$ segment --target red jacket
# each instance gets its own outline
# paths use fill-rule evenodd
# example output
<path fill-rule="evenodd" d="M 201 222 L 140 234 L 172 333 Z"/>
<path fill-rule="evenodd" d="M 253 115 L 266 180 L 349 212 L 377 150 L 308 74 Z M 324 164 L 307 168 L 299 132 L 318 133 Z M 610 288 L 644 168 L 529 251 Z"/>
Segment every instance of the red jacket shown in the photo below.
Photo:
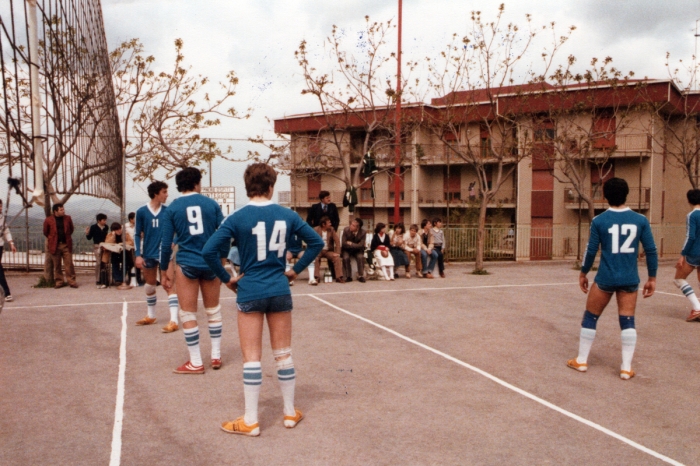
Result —
<path fill-rule="evenodd" d="M 48 238 L 48 252 L 51 254 L 56 254 L 58 243 L 58 235 L 56 223 L 57 219 L 63 219 L 64 225 L 64 229 L 68 251 L 72 253 L 72 238 L 71 236 L 74 231 L 74 228 L 72 220 L 70 216 L 66 215 L 62 217 L 56 217 L 54 214 L 45 219 L 43 226 L 43 235 Z"/>

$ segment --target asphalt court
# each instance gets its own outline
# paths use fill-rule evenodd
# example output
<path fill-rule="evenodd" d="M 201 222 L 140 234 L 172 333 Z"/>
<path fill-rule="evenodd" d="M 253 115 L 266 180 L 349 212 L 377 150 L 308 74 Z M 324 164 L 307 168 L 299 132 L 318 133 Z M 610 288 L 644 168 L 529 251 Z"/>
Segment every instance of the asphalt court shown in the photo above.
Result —
<path fill-rule="evenodd" d="M 444 279 L 319 285 L 311 288 L 301 279 L 295 284 L 293 352 L 298 375 L 296 404 L 307 416 L 295 430 L 284 429 L 281 420 L 282 403 L 267 337 L 263 353 L 263 386 L 260 401 L 261 437 L 248 439 L 220 432 L 218 424 L 243 414 L 242 375 L 232 293 L 222 288 L 224 314 L 223 369 L 200 376 L 174 375 L 172 369 L 188 359 L 182 333 L 162 334 L 160 329 L 167 319 L 167 298 L 159 289 L 158 325 L 146 327 L 133 326 L 144 314 L 143 290 L 98 290 L 86 285 L 77 290 L 31 290 L 35 276 L 10 275 L 15 302 L 7 304 L 0 317 L 0 464 L 112 464 L 465 464 L 699 464 L 700 448 L 696 442 L 699 374 L 695 348 L 700 324 L 684 322 L 689 303 L 671 283 L 672 262 L 663 262 L 659 274 L 659 294 L 638 303 L 637 324 L 639 335 L 633 366 L 638 375 L 630 381 L 619 380 L 620 335 L 614 303 L 601 318 L 586 374 L 566 368 L 565 360 L 575 356 L 585 296 L 578 290 L 577 274 L 568 263 L 490 265 L 491 276 L 473 276 L 466 265 L 451 264 Z M 204 366 L 209 364 L 209 343 L 203 311 L 199 316 Z M 123 369 L 123 392 L 120 388 L 120 362 Z M 126 332 L 121 323 L 126 305 Z M 88 274 L 78 281 L 90 283 Z"/>

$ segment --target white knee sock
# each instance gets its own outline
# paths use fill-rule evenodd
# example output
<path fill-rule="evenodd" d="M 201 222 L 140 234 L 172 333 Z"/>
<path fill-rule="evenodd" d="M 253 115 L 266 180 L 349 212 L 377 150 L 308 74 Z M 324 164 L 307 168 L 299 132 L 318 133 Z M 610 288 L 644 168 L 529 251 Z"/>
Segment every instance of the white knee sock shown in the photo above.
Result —
<path fill-rule="evenodd" d="M 201 357 L 199 339 L 199 331 L 197 326 L 193 327 L 195 328 L 185 329 L 183 327 L 183 330 L 190 355 L 190 361 L 193 366 L 198 366 L 198 367 L 203 365 Z"/>
<path fill-rule="evenodd" d="M 285 272 L 287 272 L 292 269 L 293 265 L 291 262 L 287 262 L 286 265 Z"/>
<path fill-rule="evenodd" d="M 579 353 L 576 361 L 580 364 L 586 363 L 596 334 L 596 329 L 585 328 L 581 327 L 580 336 Z"/>
<path fill-rule="evenodd" d="M 295 369 L 291 355 L 289 358 L 276 362 L 278 380 L 281 390 L 284 403 L 284 416 L 294 416 L 295 414 L 294 402 L 295 386 Z"/>
<path fill-rule="evenodd" d="M 627 371 L 631 371 L 631 365 L 635 349 L 637 338 L 637 334 L 636 329 L 632 328 L 628 328 L 621 331 L 622 353 L 622 363 L 621 370 Z"/>
<path fill-rule="evenodd" d="M 390 279 L 394 279 L 394 266 L 389 266 L 388 269 L 388 271 Z"/>
<path fill-rule="evenodd" d="M 692 287 L 688 284 L 686 280 L 674 280 L 674 282 L 688 299 L 691 303 L 693 310 L 700 310 L 700 302 L 697 297 Z"/>
<path fill-rule="evenodd" d="M 157 301 L 157 297 L 154 293 L 154 295 L 148 295 L 146 296 L 147 308 L 148 317 L 151 318 L 155 318 L 156 314 L 155 313 L 155 309 Z"/>
<path fill-rule="evenodd" d="M 261 363 L 258 361 L 244 363 L 243 368 L 244 393 L 245 401 L 245 412 L 244 421 L 248 426 L 258 422 L 258 404 L 262 381 Z"/>
<path fill-rule="evenodd" d="M 221 354 L 220 350 L 221 346 L 222 326 L 222 322 L 212 322 L 208 324 L 211 343 L 211 359 L 221 359 Z"/>
<path fill-rule="evenodd" d="M 382 265 L 381 270 L 385 278 L 385 280 L 390 280 L 390 278 L 388 274 L 387 267 Z"/>
<path fill-rule="evenodd" d="M 313 262 L 308 266 L 309 280 L 310 281 L 311 281 L 315 279 L 315 263 Z"/>
<path fill-rule="evenodd" d="M 177 294 L 172 294 L 168 296 L 170 316 L 170 321 L 173 322 L 178 323 L 179 302 Z"/>

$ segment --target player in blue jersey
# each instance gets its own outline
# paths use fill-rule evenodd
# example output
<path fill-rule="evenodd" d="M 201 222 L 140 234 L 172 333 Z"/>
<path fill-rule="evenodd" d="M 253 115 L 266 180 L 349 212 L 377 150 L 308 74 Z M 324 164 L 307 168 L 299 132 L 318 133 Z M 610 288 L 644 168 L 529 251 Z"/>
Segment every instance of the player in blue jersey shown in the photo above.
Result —
<path fill-rule="evenodd" d="M 649 222 L 643 215 L 634 212 L 624 205 L 630 189 L 624 179 L 612 178 L 603 185 L 603 193 L 610 206 L 608 210 L 592 219 L 590 230 L 590 237 L 584 261 L 579 278 L 580 287 L 583 292 L 588 294 L 586 309 L 583 316 L 578 357 L 567 361 L 567 366 L 584 373 L 588 368 L 587 359 L 595 337 L 597 321 L 614 294 L 616 295 L 621 330 L 622 358 L 620 376 L 624 381 L 634 377 L 635 373 L 631 368 L 637 337 L 634 318 L 638 287 L 640 282 L 637 264 L 640 240 L 645 251 L 648 274 L 648 279 L 643 288 L 643 298 L 651 297 L 655 291 L 658 262 L 657 252 Z M 601 252 L 599 269 L 589 293 L 589 283 L 586 274 L 590 271 L 599 247 Z"/>
<path fill-rule="evenodd" d="M 222 330 L 222 317 L 219 302 L 221 283 L 202 258 L 202 248 L 223 220 L 223 216 L 220 206 L 213 200 L 201 194 L 201 172 L 193 167 L 187 167 L 177 173 L 175 178 L 178 191 L 182 193 L 180 197 L 171 203 L 163 223 L 160 266 L 162 271 L 167 271 L 172 251 L 172 243 L 178 244 L 177 263 L 175 270 L 175 281 L 181 309 L 179 315 L 190 356 L 188 361 L 173 371 L 178 374 L 204 374 L 199 342 L 199 331 L 196 318 L 198 296 L 201 289 L 204 306 L 208 320 L 208 327 L 211 340 L 211 367 L 216 370 L 220 368 L 222 364 L 220 351 Z M 228 246 L 215 252 L 219 261 L 228 254 Z M 164 286 L 169 286 L 170 277 L 163 273 Z"/>
<path fill-rule="evenodd" d="M 284 402 L 284 425 L 288 428 L 294 428 L 303 418 L 302 412 L 294 407 L 295 371 L 291 350 L 292 304 L 289 283 L 317 257 L 323 247 L 323 241 L 314 231 L 296 212 L 272 203 L 272 197 L 277 174 L 273 168 L 261 162 L 247 167 L 244 177 L 249 204 L 229 216 L 205 246 L 203 253 L 205 259 L 215 273 L 230 289 L 237 291 L 238 329 L 244 363 L 243 374 L 245 405 L 245 415 L 233 421 L 224 422 L 221 427 L 224 432 L 252 436 L 259 436 L 258 403 L 262 380 L 261 362 L 263 325 L 266 317 L 269 329 L 273 356 L 276 362 L 277 375 Z M 241 263 L 241 274 L 233 279 L 217 260 L 217 250 L 230 242 L 234 237 L 239 247 Z M 292 235 L 296 235 L 308 245 L 306 251 L 293 268 L 285 272 L 285 251 Z"/>
<path fill-rule="evenodd" d="M 293 268 L 292 259 L 299 259 L 303 257 L 304 251 L 302 248 L 302 240 L 296 235 L 292 235 L 287 245 L 286 260 L 286 266 L 285 273 Z M 309 279 L 309 285 L 316 286 L 318 283 L 314 276 L 315 266 L 313 261 L 308 267 Z M 293 287 L 294 281 L 290 281 L 289 285 Z"/>
<path fill-rule="evenodd" d="M 679 259 L 676 265 L 676 271 L 674 279 L 674 284 L 681 290 L 691 303 L 692 309 L 686 320 L 689 322 L 696 320 L 700 320 L 700 303 L 693 289 L 688 283 L 686 279 L 694 269 L 698 268 L 698 277 L 700 281 L 700 189 L 692 189 L 687 192 L 687 199 L 693 210 L 687 215 L 686 234 L 686 239 Z"/>
<path fill-rule="evenodd" d="M 147 191 L 151 199 L 149 203 L 137 210 L 134 229 L 135 255 L 135 266 L 143 271 L 147 308 L 147 316 L 136 322 L 137 326 L 156 324 L 156 315 L 155 311 L 157 300 L 156 292 L 157 288 L 157 274 L 160 257 L 161 229 L 166 209 L 165 203 L 168 197 L 168 185 L 161 181 L 154 181 L 148 186 Z M 178 330 L 178 313 L 179 305 L 175 289 L 170 289 L 163 286 L 168 295 L 170 314 L 169 323 L 161 330 L 165 333 L 170 333 Z"/>

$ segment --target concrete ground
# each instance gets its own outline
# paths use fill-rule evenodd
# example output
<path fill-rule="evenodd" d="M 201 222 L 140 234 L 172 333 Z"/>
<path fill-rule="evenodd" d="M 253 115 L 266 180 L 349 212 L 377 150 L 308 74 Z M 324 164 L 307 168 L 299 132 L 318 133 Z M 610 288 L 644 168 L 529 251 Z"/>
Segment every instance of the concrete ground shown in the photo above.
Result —
<path fill-rule="evenodd" d="M 15 300 L 0 313 L 0 464 L 110 465 L 327 464 L 700 464 L 699 411 L 700 362 L 696 357 L 700 323 L 685 323 L 689 303 L 672 284 L 673 262 L 661 263 L 657 295 L 639 301 L 637 311 L 638 342 L 633 365 L 638 375 L 630 381 L 619 380 L 620 332 L 614 302 L 600 320 L 587 374 L 566 368 L 566 360 L 577 355 L 579 328 L 585 301 L 570 263 L 490 264 L 488 276 L 473 276 L 466 264 L 449 264 L 446 279 L 401 279 L 391 282 L 307 285 L 301 278 L 294 287 L 294 358 L 297 371 L 297 405 L 307 416 L 294 430 L 282 426 L 282 403 L 267 337 L 263 354 L 263 384 L 260 402 L 261 437 L 249 438 L 222 433 L 218 425 L 243 413 L 242 366 L 235 320 L 234 295 L 223 287 L 224 331 L 222 354 L 224 365 L 220 371 L 209 370 L 209 342 L 203 310 L 199 317 L 206 373 L 202 376 L 175 375 L 171 371 L 189 358 L 181 331 L 165 335 L 159 330 L 168 320 L 166 293 L 158 289 L 158 325 L 144 327 L 133 326 L 145 313 L 144 288 L 96 290 L 91 275 L 79 276 L 80 289 L 33 289 L 37 275 L 11 274 L 9 280 Z"/>

